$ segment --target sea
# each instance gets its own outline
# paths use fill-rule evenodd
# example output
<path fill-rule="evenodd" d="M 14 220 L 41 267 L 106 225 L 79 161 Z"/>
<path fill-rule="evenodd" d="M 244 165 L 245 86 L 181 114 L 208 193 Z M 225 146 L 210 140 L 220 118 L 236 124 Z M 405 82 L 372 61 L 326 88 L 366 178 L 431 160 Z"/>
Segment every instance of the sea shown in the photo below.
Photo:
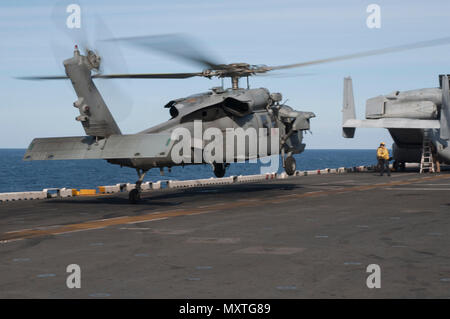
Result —
<path fill-rule="evenodd" d="M 45 188 L 95 188 L 102 185 L 114 185 L 118 183 L 134 183 L 137 179 L 136 170 L 128 168 L 110 164 L 103 160 L 68 160 L 62 161 L 58 160 L 44 161 L 22 161 L 26 149 L 0 149 L 0 193 L 7 192 L 16 192 L 41 190 Z M 356 150 L 312 149 L 306 149 L 303 153 L 294 155 L 297 165 L 297 170 L 307 170 L 344 167 L 351 167 L 363 165 L 376 165 L 376 151 L 360 149 Z M 152 169 L 147 174 L 144 181 L 172 180 L 183 180 L 207 178 L 214 177 L 211 165 L 192 165 L 183 167 L 172 167 L 171 172 L 165 169 L 162 177 L 158 169 Z M 258 161 L 257 163 L 244 162 L 231 164 L 227 169 L 225 176 L 261 174 L 261 166 L 267 165 Z M 280 162 L 278 172 L 282 173 L 283 169 Z"/>

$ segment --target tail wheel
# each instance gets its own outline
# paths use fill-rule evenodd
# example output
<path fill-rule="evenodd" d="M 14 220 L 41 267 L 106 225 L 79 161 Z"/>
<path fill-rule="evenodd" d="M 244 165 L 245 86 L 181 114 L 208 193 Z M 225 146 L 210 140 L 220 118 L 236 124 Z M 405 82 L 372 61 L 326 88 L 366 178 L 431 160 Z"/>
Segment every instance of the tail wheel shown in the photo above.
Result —
<path fill-rule="evenodd" d="M 226 171 L 225 164 L 221 163 L 215 163 L 214 166 L 214 173 L 217 178 L 221 178 L 224 177 Z"/>
<path fill-rule="evenodd" d="M 136 189 L 134 189 L 129 192 L 129 200 L 131 204 L 136 204 L 140 199 L 140 192 Z"/>
<path fill-rule="evenodd" d="M 288 156 L 285 160 L 285 172 L 290 176 L 294 175 L 296 170 L 296 162 L 294 157 L 292 156 Z"/>

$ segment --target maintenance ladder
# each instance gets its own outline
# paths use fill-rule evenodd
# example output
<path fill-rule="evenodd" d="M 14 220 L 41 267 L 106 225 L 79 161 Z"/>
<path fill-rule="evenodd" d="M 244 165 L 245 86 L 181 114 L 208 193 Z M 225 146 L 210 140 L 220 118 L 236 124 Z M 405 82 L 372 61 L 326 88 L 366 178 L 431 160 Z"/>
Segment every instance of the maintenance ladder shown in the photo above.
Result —
<path fill-rule="evenodd" d="M 435 167 L 433 158 L 432 147 L 432 143 L 429 135 L 429 131 L 428 130 L 424 130 L 423 143 L 421 160 L 420 167 L 420 173 L 424 173 L 422 172 L 427 171 L 433 174 L 435 171 Z"/>

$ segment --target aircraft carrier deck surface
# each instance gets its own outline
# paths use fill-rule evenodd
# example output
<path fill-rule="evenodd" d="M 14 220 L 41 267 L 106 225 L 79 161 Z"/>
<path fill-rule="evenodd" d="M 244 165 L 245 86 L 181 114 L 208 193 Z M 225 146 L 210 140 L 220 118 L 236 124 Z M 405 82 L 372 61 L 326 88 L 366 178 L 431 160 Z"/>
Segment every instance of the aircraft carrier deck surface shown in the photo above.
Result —
<path fill-rule="evenodd" d="M 306 298 L 312 297 L 401 298 L 450 298 L 450 173 L 422 174 L 407 172 L 382 177 L 369 173 L 354 173 L 296 177 L 254 183 L 147 192 L 143 194 L 143 201 L 137 205 L 129 205 L 126 193 L 88 197 L 0 203 L 0 297 L 69 298 Z M 66 285 L 68 264 L 78 264 L 81 268 L 81 289 L 69 289 Z M 377 263 L 381 269 L 381 288 L 368 289 L 366 266 Z"/>

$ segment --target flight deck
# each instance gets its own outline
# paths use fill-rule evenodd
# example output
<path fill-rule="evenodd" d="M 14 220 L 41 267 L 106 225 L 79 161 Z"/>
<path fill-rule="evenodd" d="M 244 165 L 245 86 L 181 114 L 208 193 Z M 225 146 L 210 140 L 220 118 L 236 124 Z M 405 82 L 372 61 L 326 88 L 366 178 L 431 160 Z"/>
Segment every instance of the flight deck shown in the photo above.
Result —
<path fill-rule="evenodd" d="M 162 189 L 142 193 L 142 201 L 137 205 L 129 204 L 126 193 L 26 201 L 5 202 L 0 204 L 0 298 L 288 298 L 450 298 L 450 252 L 448 248 L 450 237 L 450 171 L 435 174 L 419 174 L 415 172 L 401 172 L 382 177 L 372 172 L 301 176 L 247 183 L 178 189 Z M 67 277 L 66 266 L 77 263 L 81 269 L 81 288 L 69 289 L 66 284 Z M 381 272 L 381 288 L 369 289 L 366 283 L 369 264 L 379 264 Z"/>

